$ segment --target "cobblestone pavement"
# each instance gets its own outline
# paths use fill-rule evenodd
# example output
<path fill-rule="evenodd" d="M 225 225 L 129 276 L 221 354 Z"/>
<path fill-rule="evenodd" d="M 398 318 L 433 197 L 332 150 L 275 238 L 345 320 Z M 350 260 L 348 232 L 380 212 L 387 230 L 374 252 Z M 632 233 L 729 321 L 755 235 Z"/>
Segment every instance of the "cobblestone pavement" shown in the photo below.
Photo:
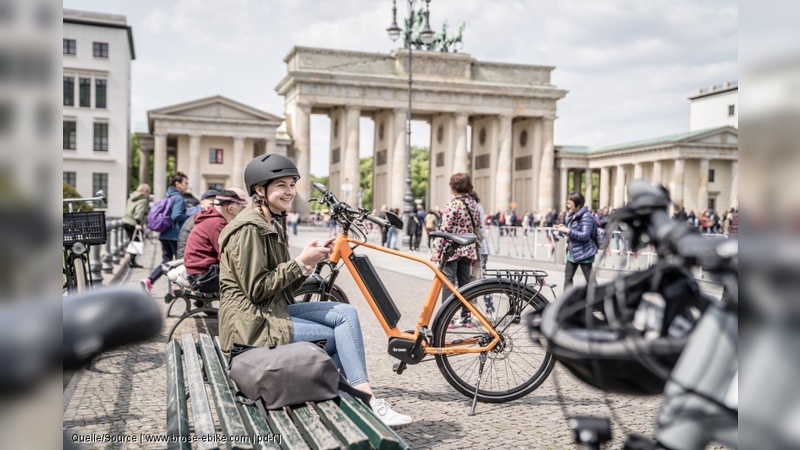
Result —
<path fill-rule="evenodd" d="M 608 405 L 612 406 L 619 420 L 613 428 L 619 445 L 621 434 L 620 423 L 631 430 L 647 434 L 652 431 L 652 425 L 660 403 L 660 397 L 642 398 L 603 394 L 581 383 L 558 367 L 538 389 L 522 399 L 502 404 L 478 403 L 476 416 L 467 416 L 471 400 L 456 391 L 443 379 L 434 361 L 411 366 L 400 376 L 391 371 L 396 360 L 386 353 L 387 338 L 347 271 L 340 275 L 338 282 L 359 312 L 365 338 L 368 367 L 371 383 L 378 396 L 390 402 L 397 411 L 414 416 L 414 424 L 398 432 L 413 448 L 573 448 L 571 434 L 566 425 L 562 407 L 570 414 L 609 415 Z M 168 318 L 160 335 L 147 342 L 113 350 L 95 359 L 86 369 L 75 374 L 64 387 L 64 426 L 79 435 L 106 434 L 120 436 L 165 434 L 166 398 L 164 350 L 167 333 L 175 318 Z M 426 268 L 412 267 L 411 263 L 366 249 L 403 316 L 399 325 L 403 330 L 414 327 L 433 274 Z M 322 240 L 328 235 L 324 230 L 301 229 L 300 235 L 291 239 L 294 256 L 311 237 Z M 185 321 L 188 330 L 217 334 L 216 319 L 201 318 Z M 156 241 L 138 261 L 147 267 L 154 267 L 159 261 L 160 249 Z M 121 281 L 135 287 L 148 274 L 149 269 L 132 269 Z M 166 278 L 161 279 L 155 285 L 154 300 L 165 313 Z M 519 267 L 520 261 L 507 261 L 497 258 L 489 264 L 496 267 Z M 561 284 L 564 275 L 552 265 L 549 281 Z M 148 444 L 129 444 L 126 448 L 159 448 Z M 562 405 L 555 387 L 556 380 L 561 388 Z"/>

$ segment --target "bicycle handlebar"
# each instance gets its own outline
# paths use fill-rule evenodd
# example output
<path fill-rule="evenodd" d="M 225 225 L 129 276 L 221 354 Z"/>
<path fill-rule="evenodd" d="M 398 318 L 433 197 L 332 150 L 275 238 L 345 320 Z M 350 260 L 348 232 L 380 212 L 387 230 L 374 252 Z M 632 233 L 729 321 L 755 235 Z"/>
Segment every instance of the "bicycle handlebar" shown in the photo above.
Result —
<path fill-rule="evenodd" d="M 99 201 L 106 202 L 107 197 L 103 190 L 99 190 L 99 191 L 95 193 L 95 197 L 85 198 L 72 198 L 62 199 L 62 203 L 86 202 L 92 202 Z"/>
<path fill-rule="evenodd" d="M 358 216 L 363 219 L 368 220 L 382 227 L 388 227 L 393 225 L 388 221 L 367 213 L 367 210 L 359 208 L 353 208 L 337 199 L 334 194 L 323 185 L 320 183 L 316 182 L 311 185 L 323 194 L 323 198 L 318 201 L 321 203 L 327 203 L 331 210 L 332 214 L 341 214 L 343 213 L 349 216 Z M 353 217 L 348 217 L 351 221 Z"/>

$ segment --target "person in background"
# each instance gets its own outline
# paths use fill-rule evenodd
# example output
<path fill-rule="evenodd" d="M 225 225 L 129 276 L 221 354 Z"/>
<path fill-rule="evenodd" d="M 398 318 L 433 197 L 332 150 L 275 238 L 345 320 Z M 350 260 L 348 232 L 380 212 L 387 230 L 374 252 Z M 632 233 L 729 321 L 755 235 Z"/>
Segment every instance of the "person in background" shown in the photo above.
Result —
<path fill-rule="evenodd" d="M 287 222 L 292 231 L 293 236 L 297 236 L 297 232 L 298 226 L 300 219 L 300 214 L 295 211 L 291 211 L 287 216 Z"/>
<path fill-rule="evenodd" d="M 201 197 L 200 203 L 196 207 L 187 208 L 187 218 L 180 230 L 178 237 L 178 239 L 176 259 L 183 259 L 187 240 L 189 235 L 195 224 L 195 215 L 201 211 L 206 210 L 212 207 L 216 196 L 219 192 L 213 189 L 210 189 L 204 193 Z"/>
<path fill-rule="evenodd" d="M 585 204 L 585 199 L 581 193 L 572 193 L 567 200 L 568 211 L 565 225 L 560 224 L 555 226 L 556 230 L 563 233 L 567 236 L 567 253 L 566 257 L 564 291 L 573 285 L 573 278 L 579 266 L 582 271 L 586 281 L 588 283 L 594 261 L 598 248 L 595 241 L 596 225 L 595 219 Z"/>
<path fill-rule="evenodd" d="M 232 190 L 225 190 L 216 194 L 213 206 L 198 213 L 194 218 L 195 224 L 187 240 L 184 258 L 184 264 L 192 289 L 200 292 L 213 293 L 219 292 L 219 237 L 223 228 L 241 212 L 247 207 L 247 201 Z"/>
<path fill-rule="evenodd" d="M 429 210 L 424 219 L 424 224 L 425 228 L 428 238 L 428 245 L 429 251 L 431 248 L 431 243 L 433 238 L 430 235 L 430 233 L 438 229 L 439 221 L 439 217 L 433 210 Z"/>
<path fill-rule="evenodd" d="M 219 239 L 220 253 L 220 280 L 219 335 L 221 351 L 228 356 L 234 342 L 254 346 L 286 345 L 293 342 L 326 340 L 325 349 L 348 382 L 356 388 L 372 396 L 371 408 L 388 427 L 400 428 L 412 423 L 411 417 L 395 412 L 385 400 L 375 398 L 368 378 L 363 336 L 357 312 L 352 305 L 335 302 L 293 303 L 293 293 L 313 271 L 316 265 L 327 260 L 332 246 L 322 246 L 315 240 L 308 243 L 296 258 L 290 257 L 285 216 L 296 196 L 295 184 L 300 175 L 294 163 L 280 154 L 260 155 L 248 163 L 244 172 L 245 183 L 254 205 L 240 213 L 223 229 Z"/>
<path fill-rule="evenodd" d="M 482 224 L 482 236 L 479 236 L 479 254 L 482 271 L 485 277 L 490 250 L 489 245 L 488 227 L 486 225 L 486 220 L 484 220 Z M 495 308 L 493 302 L 493 297 L 490 295 L 485 295 L 484 300 L 487 314 L 492 321 L 496 319 L 495 312 Z M 479 217 L 484 218 L 488 217 L 481 203 L 478 195 L 473 189 L 469 194 L 475 202 Z"/>
<path fill-rule="evenodd" d="M 122 218 L 123 227 L 130 241 L 135 230 L 142 230 L 147 221 L 149 206 L 150 185 L 142 183 L 130 195 L 126 204 L 125 212 Z M 131 254 L 128 265 L 132 268 L 141 268 L 144 267 L 136 262 L 137 254 Z"/>
<path fill-rule="evenodd" d="M 186 219 L 186 204 L 183 194 L 187 192 L 189 188 L 189 179 L 183 172 L 175 172 L 170 178 L 170 184 L 166 194 L 172 200 L 171 205 L 172 228 L 159 234 L 159 238 L 162 248 L 162 263 L 158 264 L 149 277 L 141 281 L 142 286 L 147 293 L 151 294 L 153 284 L 163 275 L 162 264 L 172 260 L 177 254 L 177 241 L 179 232 Z"/>

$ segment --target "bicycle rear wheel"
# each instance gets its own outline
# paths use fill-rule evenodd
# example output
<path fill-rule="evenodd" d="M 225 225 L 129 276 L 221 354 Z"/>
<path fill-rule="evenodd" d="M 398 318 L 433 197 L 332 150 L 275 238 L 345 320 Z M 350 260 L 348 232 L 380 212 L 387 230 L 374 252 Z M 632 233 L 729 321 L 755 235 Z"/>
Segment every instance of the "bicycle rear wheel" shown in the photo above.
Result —
<path fill-rule="evenodd" d="M 478 401 L 493 403 L 501 403 L 521 398 L 536 389 L 547 377 L 553 368 L 555 360 L 545 346 L 530 340 L 526 325 L 521 319 L 523 315 L 532 314 L 539 316 L 548 302 L 545 298 L 529 287 L 506 279 L 480 283 L 461 294 L 487 317 L 502 340 L 488 353 L 477 396 Z M 434 347 L 457 347 L 472 348 L 487 345 L 492 339 L 491 334 L 479 321 L 471 317 L 464 319 L 462 311 L 467 311 L 457 299 L 446 304 L 434 328 Z M 480 353 L 454 353 L 435 355 L 438 367 L 449 384 L 467 397 L 473 398 L 478 378 Z"/>
<path fill-rule="evenodd" d="M 294 294 L 295 303 L 312 302 L 322 301 L 323 295 L 320 285 L 302 285 Z M 332 285 L 328 301 L 332 301 L 349 304 L 349 300 L 344 292 L 336 285 Z"/>

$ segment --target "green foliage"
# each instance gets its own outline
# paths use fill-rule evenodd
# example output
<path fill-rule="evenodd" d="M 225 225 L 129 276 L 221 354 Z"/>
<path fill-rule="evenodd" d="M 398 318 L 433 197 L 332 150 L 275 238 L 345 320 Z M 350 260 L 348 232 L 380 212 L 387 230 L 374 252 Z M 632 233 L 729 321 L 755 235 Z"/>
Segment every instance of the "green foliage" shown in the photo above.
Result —
<path fill-rule="evenodd" d="M 82 198 L 83 196 L 79 193 L 70 185 L 65 182 L 63 184 L 62 199 L 77 198 Z M 92 211 L 93 209 L 91 205 L 84 202 L 79 202 L 77 203 L 73 203 L 73 211 Z M 69 212 L 68 204 L 64 203 L 63 206 L 63 212 Z"/>
<path fill-rule="evenodd" d="M 419 198 L 425 200 L 427 195 L 429 170 L 429 149 L 426 147 L 419 147 L 413 146 L 412 149 L 411 172 L 412 180 L 412 194 L 415 199 Z"/>
<path fill-rule="evenodd" d="M 373 188 L 372 184 L 373 168 L 373 156 L 370 156 L 360 159 L 360 187 L 363 192 L 362 203 L 362 207 L 369 210 L 373 209 Z"/>
<path fill-rule="evenodd" d="M 139 180 L 139 168 L 141 163 L 140 158 L 140 147 L 136 135 L 132 133 L 131 142 L 130 181 L 129 191 L 135 190 L 140 183 L 144 182 L 148 184 L 153 188 L 154 170 L 154 152 L 149 152 L 148 156 L 149 160 L 147 180 Z M 168 183 L 168 177 L 177 170 L 176 157 L 174 154 L 168 154 L 167 161 L 167 178 L 164 183 Z"/>

